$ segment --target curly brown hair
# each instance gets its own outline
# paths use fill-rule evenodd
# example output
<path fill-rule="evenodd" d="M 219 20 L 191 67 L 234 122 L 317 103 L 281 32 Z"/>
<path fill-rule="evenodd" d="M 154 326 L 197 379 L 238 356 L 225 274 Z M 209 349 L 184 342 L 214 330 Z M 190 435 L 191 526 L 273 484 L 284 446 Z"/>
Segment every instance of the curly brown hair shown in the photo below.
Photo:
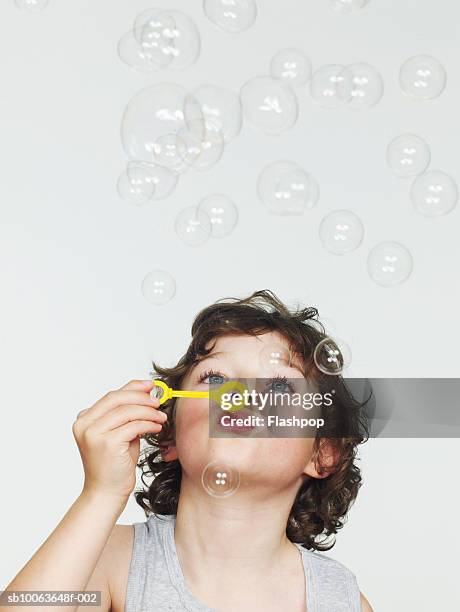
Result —
<path fill-rule="evenodd" d="M 314 441 L 313 456 L 317 470 L 321 473 L 326 469 L 322 464 L 323 439 L 334 446 L 336 460 L 327 477 L 306 479 L 300 487 L 290 512 L 286 527 L 286 536 L 307 549 L 328 550 L 335 545 L 335 537 L 329 538 L 343 527 L 348 510 L 354 502 L 362 482 L 361 472 L 355 463 L 358 446 L 369 438 L 366 419 L 363 409 L 366 402 L 360 403 L 352 396 L 341 375 L 326 375 L 316 367 L 313 356 L 315 347 L 328 336 L 318 317 L 318 310 L 313 307 L 290 309 L 270 290 L 260 290 L 243 299 L 224 298 L 200 311 L 192 324 L 190 345 L 175 367 L 167 368 L 152 362 L 153 368 L 152 375 L 165 381 L 171 388 L 180 389 L 184 378 L 196 362 L 211 352 L 213 346 L 206 348 L 208 343 L 223 335 L 250 334 L 255 336 L 268 332 L 277 331 L 287 340 L 291 354 L 299 356 L 305 378 L 314 380 L 322 393 L 334 388 L 334 401 L 329 408 L 321 407 L 328 411 L 325 426 Z M 176 515 L 181 484 L 182 470 L 178 459 L 165 461 L 161 455 L 175 440 L 175 397 L 165 402 L 160 408 L 169 416 L 160 434 L 146 434 L 145 439 L 149 446 L 144 449 L 138 464 L 142 471 L 141 479 L 145 488 L 134 492 L 135 500 L 147 514 Z M 149 485 L 145 479 L 153 477 Z"/>

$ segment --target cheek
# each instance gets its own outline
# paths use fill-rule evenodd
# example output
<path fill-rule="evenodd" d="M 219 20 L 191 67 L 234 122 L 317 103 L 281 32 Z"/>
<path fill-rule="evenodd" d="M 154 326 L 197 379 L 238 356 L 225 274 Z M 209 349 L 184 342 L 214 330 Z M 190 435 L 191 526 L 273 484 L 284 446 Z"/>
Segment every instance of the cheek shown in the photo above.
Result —
<path fill-rule="evenodd" d="M 192 445 L 204 437 L 208 437 L 209 431 L 209 416 L 208 399 L 181 398 L 177 401 L 176 408 L 176 446 L 185 448 Z"/>
<path fill-rule="evenodd" d="M 282 472 L 295 475 L 301 473 L 310 460 L 313 452 L 314 438 L 291 438 L 287 439 L 280 439 L 274 440 L 275 443 L 270 450 L 272 457 L 271 464 L 276 471 Z"/>

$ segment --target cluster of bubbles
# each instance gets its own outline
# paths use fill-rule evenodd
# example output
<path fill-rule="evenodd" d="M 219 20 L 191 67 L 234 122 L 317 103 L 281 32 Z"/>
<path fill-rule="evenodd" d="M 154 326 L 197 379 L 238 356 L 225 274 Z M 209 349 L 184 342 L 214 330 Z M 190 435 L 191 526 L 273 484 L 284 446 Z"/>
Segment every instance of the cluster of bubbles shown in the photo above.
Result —
<path fill-rule="evenodd" d="M 369 109 L 378 103 L 382 97 L 384 89 L 383 79 L 378 71 L 372 66 L 366 63 L 361 62 L 346 66 L 339 64 L 330 64 L 322 66 L 315 71 L 310 81 L 310 93 L 314 101 L 324 108 L 331 109 L 346 108 L 356 111 L 360 111 Z"/>
<path fill-rule="evenodd" d="M 319 197 L 319 187 L 317 182 L 313 177 L 297 164 L 291 161 L 282 160 L 271 163 L 264 168 L 258 177 L 257 189 L 260 200 L 271 213 L 278 215 L 300 215 L 317 204 Z"/>
<path fill-rule="evenodd" d="M 49 4 L 49 0 L 15 0 L 15 3 L 18 8 L 32 13 L 37 13 L 43 10 Z"/>
<path fill-rule="evenodd" d="M 223 194 L 212 194 L 201 200 L 197 206 L 189 206 L 180 211 L 175 220 L 175 230 L 177 235 L 183 242 L 189 246 L 199 246 L 205 242 L 210 238 L 221 238 L 225 237 L 231 233 L 236 225 L 238 220 L 238 211 L 234 202 L 227 196 Z"/>
<path fill-rule="evenodd" d="M 416 212 L 424 216 L 431 217 L 441 216 L 450 213 L 458 202 L 458 188 L 454 179 L 447 173 L 437 170 L 427 170 L 431 160 L 431 153 L 429 145 L 420 136 L 413 134 L 403 134 L 392 140 L 387 147 L 386 161 L 394 174 L 402 178 L 414 178 L 411 189 L 411 200 Z"/>
<path fill-rule="evenodd" d="M 203 9 L 205 14 L 209 20 L 221 29 L 230 33 L 239 33 L 248 29 L 254 24 L 257 16 L 257 6 L 255 0 L 203 0 Z"/>
<path fill-rule="evenodd" d="M 177 84 L 161 83 L 144 89 L 134 95 L 127 105 L 122 119 L 121 132 L 122 144 L 130 161 L 118 184 L 118 190 L 121 197 L 135 204 L 141 204 L 168 196 L 177 184 L 179 176 L 189 170 L 206 171 L 221 159 L 225 146 L 239 134 L 242 126 L 242 110 L 238 95 L 225 88 L 210 84 L 205 84 L 190 92 Z"/>
<path fill-rule="evenodd" d="M 382 99 L 384 84 L 378 70 L 366 63 L 323 65 L 314 72 L 310 58 L 301 49 L 290 47 L 279 50 L 271 59 L 268 74 L 254 77 L 243 84 L 238 93 L 213 84 L 204 84 L 190 91 L 174 83 L 159 83 L 136 93 L 126 107 L 121 126 L 122 143 L 129 160 L 118 181 L 118 192 L 122 198 L 137 206 L 168 197 L 177 185 L 180 175 L 190 170 L 203 171 L 212 167 L 221 159 L 226 145 L 241 132 L 244 117 L 246 121 L 267 134 L 279 134 L 293 127 L 299 115 L 298 92 L 307 86 L 313 99 L 322 107 L 331 109 L 342 108 L 358 111 L 370 109 Z M 191 19 L 178 11 L 150 8 L 137 16 L 131 29 L 119 42 L 120 58 L 132 67 L 150 71 L 166 68 L 182 69 L 196 61 L 200 52 L 200 36 Z M 387 148 L 387 164 L 397 176 L 412 178 L 411 198 L 416 211 L 425 216 L 444 216 L 457 205 L 458 189 L 452 176 L 437 170 L 427 171 L 431 158 L 430 148 L 422 138 L 414 134 L 403 134 L 393 139 Z M 300 215 L 317 204 L 320 193 L 318 183 L 312 175 L 295 162 L 280 160 L 269 164 L 260 172 L 257 183 L 258 196 L 270 213 L 286 216 Z M 188 206 L 179 212 L 175 221 L 175 232 L 186 245 L 197 246 L 212 238 L 222 238 L 232 231 L 238 220 L 238 210 L 228 195 L 214 194 L 205 198 L 196 206 Z M 431 56 L 419 55 L 407 59 L 400 68 L 399 81 L 403 93 L 415 99 L 430 100 L 440 95 L 445 89 L 446 73 L 440 62 Z M 335 255 L 344 255 L 357 249 L 363 243 L 364 227 L 359 217 L 349 209 L 332 210 L 321 219 L 318 235 L 325 250 Z M 413 258 L 405 245 L 387 240 L 375 246 L 367 257 L 368 274 L 379 285 L 389 287 L 403 282 L 412 274 Z M 221 29 L 233 33 L 242 32 L 252 26 L 257 16 L 257 6 L 253 0 L 204 0 L 203 7 L 206 16 Z M 174 281 L 163 279 L 163 271 L 154 271 L 147 276 L 143 290 L 148 300 L 159 305 L 171 299 L 175 291 Z M 367 0 L 330 0 L 335 9 L 348 13 L 363 8 Z M 39 5 L 44 0 L 22 0 L 26 3 Z"/>
<path fill-rule="evenodd" d="M 191 18 L 179 11 L 174 10 L 153 8 L 144 11 L 137 16 L 132 27 L 120 40 L 118 44 L 118 54 L 121 60 L 130 67 L 140 71 L 149 72 L 165 69 L 182 70 L 194 63 L 199 58 L 201 47 L 201 40 L 198 30 Z"/>

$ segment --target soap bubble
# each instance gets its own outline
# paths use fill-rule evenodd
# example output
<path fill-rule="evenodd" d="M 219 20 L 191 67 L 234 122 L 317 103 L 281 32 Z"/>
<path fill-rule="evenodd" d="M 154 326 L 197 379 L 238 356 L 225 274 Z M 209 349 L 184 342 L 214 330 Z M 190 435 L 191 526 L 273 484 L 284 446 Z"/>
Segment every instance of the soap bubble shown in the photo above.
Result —
<path fill-rule="evenodd" d="M 315 179 L 296 164 L 289 161 L 277 161 L 268 165 L 259 175 L 257 188 L 259 197 L 271 213 L 281 215 L 296 215 L 301 214 L 316 204 L 319 198 L 319 188 Z"/>
<path fill-rule="evenodd" d="M 148 9 L 138 15 L 133 25 L 133 33 L 145 52 L 151 54 L 152 58 L 164 68 L 182 70 L 195 62 L 199 56 L 201 48 L 201 42 L 199 33 L 193 21 L 184 13 L 174 10 Z M 168 59 L 163 60 L 163 56 Z"/>
<path fill-rule="evenodd" d="M 348 210 L 336 210 L 329 213 L 322 219 L 319 230 L 319 235 L 322 243 L 325 249 L 330 252 L 337 255 L 342 255 L 354 250 L 361 244 L 364 234 L 364 228 L 360 219 L 356 214 Z"/>
<path fill-rule="evenodd" d="M 233 201 L 225 195 L 221 194 L 213 194 L 201 200 L 198 206 L 199 210 L 207 214 L 211 223 L 211 237 L 220 238 L 227 236 L 234 228 L 238 219 L 238 211 Z"/>
<path fill-rule="evenodd" d="M 415 98 L 422 99 L 432 99 L 438 97 L 443 91 L 445 87 L 447 78 L 445 69 L 436 58 L 426 55 L 421 55 L 412 57 L 405 61 L 400 70 L 399 79 L 401 89 L 406 94 Z"/>
<path fill-rule="evenodd" d="M 259 355 L 260 364 L 265 371 L 269 372 L 280 367 L 289 367 L 291 364 L 291 354 L 288 348 L 282 345 L 270 345 L 262 348 Z"/>
<path fill-rule="evenodd" d="M 310 93 L 315 102 L 324 108 L 335 109 L 346 105 L 351 98 L 351 93 L 353 89 L 353 85 L 350 79 L 350 74 L 346 73 L 344 65 L 338 65 L 332 64 L 320 67 L 313 75 L 310 81 Z"/>
<path fill-rule="evenodd" d="M 430 149 L 428 145 L 423 139 L 416 135 L 412 134 L 403 134 L 392 140 L 388 146 L 387 151 L 387 162 L 389 166 L 395 174 L 401 177 L 409 177 L 416 176 L 424 172 L 430 163 L 431 155 Z"/>
<path fill-rule="evenodd" d="M 367 265 L 368 272 L 371 278 L 378 284 L 385 287 L 393 286 L 403 282 L 410 276 L 413 268 L 413 262 L 412 257 L 406 247 L 396 242 L 382 242 L 374 247 L 370 252 L 368 256 Z"/>
<path fill-rule="evenodd" d="M 138 166 L 137 168 L 131 170 L 129 174 L 126 169 L 120 176 L 117 185 L 118 192 L 121 198 L 135 205 L 142 205 L 152 200 L 155 190 L 155 183 L 151 179 L 149 173 L 146 173 L 142 167 Z"/>
<path fill-rule="evenodd" d="M 248 121 L 266 133 L 277 134 L 290 128 L 296 123 L 298 115 L 298 103 L 296 95 L 290 86 L 281 80 L 266 76 L 261 76 L 250 79 L 242 86 L 240 92 L 240 98 L 245 116 Z"/>
<path fill-rule="evenodd" d="M 335 11 L 345 13 L 349 13 L 362 8 L 367 4 L 369 0 L 330 0 L 331 6 Z"/>
<path fill-rule="evenodd" d="M 285 80 L 294 87 L 302 86 L 311 78 L 312 72 L 312 63 L 306 54 L 301 50 L 293 48 L 287 48 L 281 50 L 273 56 L 270 66 L 270 72 L 272 77 Z"/>
<path fill-rule="evenodd" d="M 187 165 L 192 166 L 194 170 L 202 171 L 208 169 L 220 160 L 224 150 L 224 143 L 223 134 L 209 117 L 205 122 L 198 120 L 189 122 L 191 129 L 183 127 L 178 131 L 179 145 L 178 149 L 181 157 Z"/>
<path fill-rule="evenodd" d="M 337 94 L 343 101 L 347 103 L 347 108 L 354 110 L 365 110 L 370 108 L 379 102 L 383 94 L 383 81 L 381 76 L 373 66 L 365 63 L 355 63 L 344 68 L 343 72 L 339 76 L 339 80 L 337 84 Z"/>
<path fill-rule="evenodd" d="M 257 6 L 254 0 L 204 0 L 203 5 L 204 12 L 208 19 L 223 30 L 232 33 L 242 32 L 252 26 L 255 21 L 257 14 Z"/>
<path fill-rule="evenodd" d="M 156 269 L 148 273 L 143 280 L 141 290 L 146 300 L 155 305 L 162 305 L 170 301 L 176 293 L 176 283 L 172 276 L 167 271 Z"/>
<path fill-rule="evenodd" d="M 49 0 L 15 0 L 16 5 L 19 9 L 34 13 L 35 12 L 39 12 L 45 8 L 49 4 Z"/>
<path fill-rule="evenodd" d="M 202 473 L 202 484 L 206 492 L 213 497 L 223 498 L 233 495 L 237 490 L 240 484 L 240 477 L 237 469 L 224 462 L 218 461 L 213 461 L 206 465 Z"/>
<path fill-rule="evenodd" d="M 133 159 L 151 161 L 155 142 L 163 135 L 176 132 L 185 125 L 183 112 L 185 100 L 189 93 L 179 85 L 171 83 L 160 83 L 144 89 L 135 94 L 129 102 L 123 114 L 121 129 L 122 144 L 128 156 Z M 198 118 L 200 111 L 198 104 L 194 113 Z M 193 105 L 193 100 L 188 99 L 187 105 Z M 196 121 L 196 126 L 200 125 Z"/>
<path fill-rule="evenodd" d="M 205 84 L 194 90 L 185 100 L 184 113 L 186 126 L 193 125 L 196 120 L 204 120 L 207 129 L 216 130 L 222 132 L 223 138 L 225 143 L 229 142 L 237 136 L 241 130 L 242 124 L 242 113 L 241 102 L 239 96 L 233 92 L 225 88 L 210 84 Z"/>
<path fill-rule="evenodd" d="M 452 177 L 445 173 L 440 171 L 433 170 L 425 173 L 416 178 L 412 185 L 411 192 L 411 198 L 417 212 L 422 215 L 430 217 L 442 216 L 450 212 L 456 206 L 458 199 L 458 188 L 456 183 Z"/>
<path fill-rule="evenodd" d="M 145 181 L 154 185 L 154 191 L 151 197 L 152 200 L 160 200 L 169 196 L 176 186 L 178 181 L 178 175 L 166 168 L 146 162 L 136 160 L 128 162 L 126 172 L 130 181 L 139 179 L 143 176 Z"/>
<path fill-rule="evenodd" d="M 314 351 L 313 356 L 315 364 L 322 373 L 329 375 L 337 375 L 342 373 L 351 363 L 351 351 L 349 346 L 344 340 L 337 338 L 326 337 L 317 344 Z"/>
<path fill-rule="evenodd" d="M 180 211 L 175 220 L 175 229 L 176 233 L 183 242 L 189 246 L 198 246 L 207 241 L 211 234 L 211 221 L 208 215 L 204 212 L 196 207 L 190 206 Z"/>

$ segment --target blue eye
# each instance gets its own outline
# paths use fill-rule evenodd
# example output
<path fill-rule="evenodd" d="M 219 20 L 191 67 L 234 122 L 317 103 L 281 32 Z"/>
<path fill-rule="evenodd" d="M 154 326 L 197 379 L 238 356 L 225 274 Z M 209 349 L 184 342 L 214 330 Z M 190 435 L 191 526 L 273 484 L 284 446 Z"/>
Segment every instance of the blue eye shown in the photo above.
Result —
<path fill-rule="evenodd" d="M 293 392 L 293 386 L 287 381 L 286 377 L 278 377 L 271 379 L 271 380 L 268 386 L 269 391 L 272 391 L 276 393 L 286 393 Z"/>
<path fill-rule="evenodd" d="M 221 374 L 219 372 L 211 371 L 205 371 L 199 378 L 199 382 L 204 382 L 211 385 L 215 384 L 216 385 L 223 384 L 225 377 Z"/>
<path fill-rule="evenodd" d="M 221 384 L 225 381 L 224 380 L 223 376 L 217 374 L 213 374 L 208 377 L 209 379 L 209 384 Z"/>

